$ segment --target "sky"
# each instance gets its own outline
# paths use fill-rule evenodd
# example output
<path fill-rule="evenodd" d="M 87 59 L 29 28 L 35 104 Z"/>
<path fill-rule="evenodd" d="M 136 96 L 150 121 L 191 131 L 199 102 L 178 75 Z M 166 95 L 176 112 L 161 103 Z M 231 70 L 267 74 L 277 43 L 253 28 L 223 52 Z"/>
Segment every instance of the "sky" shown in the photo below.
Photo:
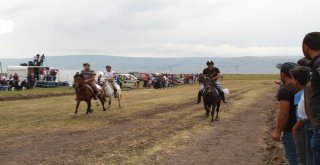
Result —
<path fill-rule="evenodd" d="M 303 38 L 306 33 L 320 30 L 318 19 L 320 15 L 318 8 L 320 4 L 320 0 L 309 0 L 305 1 L 297 0 L 76 0 L 0 0 L 0 58 L 24 58 L 31 57 L 38 53 L 50 56 L 75 55 L 106 55 L 140 57 L 228 57 L 251 56 L 302 56 L 301 43 Z"/>

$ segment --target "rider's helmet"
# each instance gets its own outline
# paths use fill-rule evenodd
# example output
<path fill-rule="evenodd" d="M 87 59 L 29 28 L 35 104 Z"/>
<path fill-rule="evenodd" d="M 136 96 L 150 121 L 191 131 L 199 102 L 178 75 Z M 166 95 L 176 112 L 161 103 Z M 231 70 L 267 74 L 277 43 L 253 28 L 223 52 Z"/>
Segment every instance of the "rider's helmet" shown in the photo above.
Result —
<path fill-rule="evenodd" d="M 107 65 L 106 68 L 111 68 L 111 66 L 109 65 Z"/>

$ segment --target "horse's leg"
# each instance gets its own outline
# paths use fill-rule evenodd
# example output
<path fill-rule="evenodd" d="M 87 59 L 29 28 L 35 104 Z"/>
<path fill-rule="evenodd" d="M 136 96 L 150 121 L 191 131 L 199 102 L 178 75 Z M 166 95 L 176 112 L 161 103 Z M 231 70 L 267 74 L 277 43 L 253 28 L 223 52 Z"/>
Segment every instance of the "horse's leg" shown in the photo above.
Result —
<path fill-rule="evenodd" d="M 120 98 L 121 96 L 119 93 L 118 98 L 119 109 L 120 108 L 121 108 Z"/>
<path fill-rule="evenodd" d="M 91 100 L 89 101 L 87 101 L 87 110 L 86 114 L 92 113 L 93 111 L 91 108 Z"/>
<path fill-rule="evenodd" d="M 212 115 L 211 122 L 215 121 L 214 120 L 214 116 L 216 107 L 216 103 L 214 103 L 211 108 L 211 117 Z"/>
<path fill-rule="evenodd" d="M 81 101 L 77 100 L 75 112 L 73 113 L 77 114 L 80 103 L 80 102 Z"/>
<path fill-rule="evenodd" d="M 219 120 L 219 112 L 221 103 L 221 99 L 219 99 L 217 103 L 217 105 L 216 112 L 217 110 L 216 120 Z"/>
<path fill-rule="evenodd" d="M 89 106 L 89 112 L 92 113 L 93 113 L 93 109 L 91 109 L 91 101 L 90 99 Z"/>
<path fill-rule="evenodd" d="M 206 118 L 209 118 L 210 109 L 209 105 L 205 105 L 205 107 L 204 107 L 206 111 Z"/>
<path fill-rule="evenodd" d="M 89 103 L 90 102 L 86 101 L 87 105 L 87 109 L 86 114 L 89 114 L 90 108 Z"/>
<path fill-rule="evenodd" d="M 106 111 L 105 105 L 104 107 L 105 102 L 104 98 L 101 96 L 100 95 L 99 99 L 102 105 L 103 109 L 103 111 Z"/>
<path fill-rule="evenodd" d="M 111 99 L 110 101 L 111 98 L 109 96 L 107 101 L 106 99 L 106 104 L 108 101 L 108 105 L 107 109 L 110 109 L 111 105 Z"/>

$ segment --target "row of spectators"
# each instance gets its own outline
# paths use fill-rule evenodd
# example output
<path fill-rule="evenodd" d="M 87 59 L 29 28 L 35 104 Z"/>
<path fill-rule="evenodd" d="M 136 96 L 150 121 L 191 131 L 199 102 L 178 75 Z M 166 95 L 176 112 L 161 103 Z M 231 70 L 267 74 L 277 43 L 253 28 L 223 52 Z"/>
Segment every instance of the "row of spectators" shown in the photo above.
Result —
<path fill-rule="evenodd" d="M 142 74 L 138 75 L 138 80 L 137 86 L 139 86 L 141 80 L 143 83 L 143 87 L 146 88 L 155 87 L 153 88 L 159 89 L 167 87 L 171 87 L 176 85 L 179 84 L 185 84 L 192 83 L 196 82 L 196 80 L 198 76 L 197 74 L 170 74 L 167 73 L 163 74 Z"/>
<path fill-rule="evenodd" d="M 15 89 L 20 90 L 24 88 L 24 87 L 27 89 L 32 89 L 36 84 L 36 80 L 51 81 L 56 81 L 56 76 L 58 71 L 57 69 L 45 70 L 47 69 L 43 69 L 40 71 L 33 70 L 35 71 L 29 71 L 27 77 L 20 78 L 20 77 L 17 73 L 11 74 L 7 77 L 3 75 L 0 76 L 0 86 L 9 86 L 6 88 L 11 89 L 13 86 L 14 88 Z"/>
<path fill-rule="evenodd" d="M 8 79 L 3 75 L 0 76 L 0 86 L 5 86 L 9 87 L 6 89 L 11 89 L 13 87 L 18 90 L 24 89 L 22 88 L 24 87 L 28 88 L 28 84 L 26 79 L 24 79 L 21 81 L 18 74 L 16 73 L 13 75 L 9 75 Z"/>

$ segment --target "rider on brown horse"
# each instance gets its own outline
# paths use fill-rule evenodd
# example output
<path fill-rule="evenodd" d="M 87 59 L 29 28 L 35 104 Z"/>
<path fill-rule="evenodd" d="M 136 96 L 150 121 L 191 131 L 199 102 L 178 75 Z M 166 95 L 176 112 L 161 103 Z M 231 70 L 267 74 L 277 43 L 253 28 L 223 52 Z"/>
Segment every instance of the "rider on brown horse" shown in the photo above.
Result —
<path fill-rule="evenodd" d="M 90 64 L 88 63 L 84 63 L 83 65 L 84 69 L 81 71 L 81 75 L 84 77 L 85 81 L 85 83 L 87 83 L 92 89 L 94 93 L 94 99 L 97 100 L 97 96 L 99 92 L 96 86 L 95 75 L 96 75 L 95 71 L 90 69 Z"/>
<path fill-rule="evenodd" d="M 208 67 L 203 70 L 203 75 L 207 77 L 210 77 L 213 83 L 213 86 L 218 90 L 219 94 L 221 97 L 223 102 L 226 103 L 225 98 L 225 96 L 219 81 L 217 80 L 221 77 L 220 70 L 216 67 L 214 67 L 214 62 L 212 61 L 207 61 L 207 65 Z M 198 98 L 197 103 L 198 105 L 201 101 L 201 98 L 203 90 L 204 89 L 200 89 L 198 93 Z"/>

